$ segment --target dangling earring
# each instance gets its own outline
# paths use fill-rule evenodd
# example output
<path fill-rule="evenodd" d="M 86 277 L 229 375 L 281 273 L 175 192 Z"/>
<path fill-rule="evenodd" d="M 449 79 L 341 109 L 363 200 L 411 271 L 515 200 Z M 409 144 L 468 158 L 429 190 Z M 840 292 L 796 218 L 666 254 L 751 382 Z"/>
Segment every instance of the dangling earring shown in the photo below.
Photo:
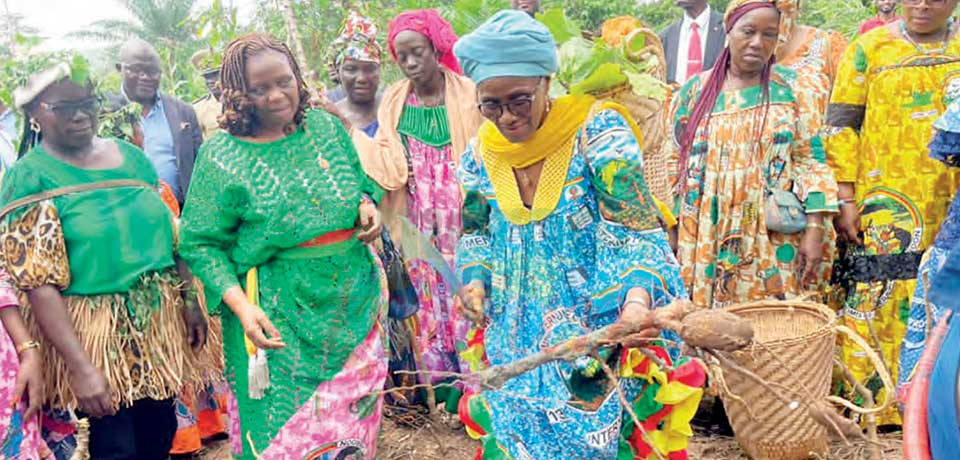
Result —
<path fill-rule="evenodd" d="M 31 118 L 29 121 L 31 130 L 36 133 L 40 133 L 41 132 L 41 128 L 38 122 L 35 118 Z"/>

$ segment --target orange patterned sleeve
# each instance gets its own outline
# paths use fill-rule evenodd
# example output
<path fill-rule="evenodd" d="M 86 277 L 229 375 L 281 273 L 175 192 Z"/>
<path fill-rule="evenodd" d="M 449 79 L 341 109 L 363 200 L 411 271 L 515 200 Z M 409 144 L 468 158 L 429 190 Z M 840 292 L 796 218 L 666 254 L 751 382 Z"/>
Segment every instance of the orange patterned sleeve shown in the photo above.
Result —
<path fill-rule="evenodd" d="M 164 181 L 160 180 L 159 185 L 159 192 L 161 197 L 164 202 L 175 216 L 179 217 L 181 212 L 180 207 L 175 195 L 170 187 Z"/>
<path fill-rule="evenodd" d="M 831 82 L 834 82 L 836 78 L 839 65 L 849 44 L 848 40 L 840 33 L 833 31 L 829 31 L 829 46 L 827 50 L 827 68 L 826 70 Z"/>

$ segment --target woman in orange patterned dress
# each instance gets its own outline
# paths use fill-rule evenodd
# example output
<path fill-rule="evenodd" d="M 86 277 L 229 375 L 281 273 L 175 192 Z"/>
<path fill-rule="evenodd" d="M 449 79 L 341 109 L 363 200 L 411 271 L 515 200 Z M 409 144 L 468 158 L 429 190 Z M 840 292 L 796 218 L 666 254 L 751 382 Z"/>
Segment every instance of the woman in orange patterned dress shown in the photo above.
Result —
<path fill-rule="evenodd" d="M 710 309 L 739 302 L 775 297 L 793 297 L 818 278 L 816 272 L 822 261 L 823 217 L 836 212 L 837 186 L 826 163 L 820 140 L 801 119 L 801 108 L 787 80 L 791 70 L 773 64 L 774 49 L 778 44 L 780 13 L 776 8 L 780 3 L 768 0 L 736 0 L 729 5 L 725 20 L 729 42 L 713 70 L 691 78 L 675 95 L 672 120 L 674 144 L 679 148 L 678 206 L 680 271 L 696 305 Z M 792 194 L 806 220 L 806 227 L 770 230 L 765 204 L 771 194 L 787 196 Z"/>
<path fill-rule="evenodd" d="M 839 33 L 799 24 L 799 0 L 777 0 L 777 8 L 781 13 L 781 28 L 778 46 L 776 52 L 776 62 L 790 71 L 784 73 L 786 81 L 792 88 L 800 107 L 800 120 L 811 128 L 811 132 L 818 133 L 824 126 L 826 110 L 839 63 L 848 44 L 847 40 Z M 827 302 L 838 309 L 842 303 L 842 293 L 830 283 L 834 261 L 837 255 L 837 234 L 831 223 L 832 218 L 827 218 L 824 240 L 823 259 L 819 272 L 816 285 L 812 287 L 825 296 Z"/>

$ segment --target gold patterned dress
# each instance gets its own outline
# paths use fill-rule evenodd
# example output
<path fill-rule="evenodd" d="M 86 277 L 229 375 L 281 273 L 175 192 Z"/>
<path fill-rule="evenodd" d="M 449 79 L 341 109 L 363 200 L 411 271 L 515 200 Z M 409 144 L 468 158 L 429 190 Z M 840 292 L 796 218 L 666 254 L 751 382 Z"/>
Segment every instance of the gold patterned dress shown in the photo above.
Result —
<path fill-rule="evenodd" d="M 849 251 L 841 266 L 848 285 L 843 315 L 843 322 L 864 337 L 875 336 L 884 359 L 892 374 L 896 376 L 900 345 L 904 336 L 919 263 L 924 250 L 931 244 L 946 213 L 953 194 L 960 184 L 960 174 L 929 158 L 927 146 L 933 135 L 932 125 L 950 102 L 960 97 L 960 39 L 954 37 L 947 43 L 916 46 L 905 39 L 899 22 L 870 31 L 853 42 L 842 58 L 828 112 L 825 145 L 838 182 L 855 183 L 864 246 Z M 862 352 L 851 343 L 843 342 L 842 358 L 855 375 L 882 398 L 878 376 Z M 895 405 L 877 421 L 881 424 L 901 424 Z"/>
<path fill-rule="evenodd" d="M 767 231 L 763 207 L 766 189 L 776 187 L 795 193 L 808 213 L 835 213 L 837 208 L 836 200 L 837 188 L 825 159 L 819 138 L 799 119 L 800 105 L 786 81 L 795 78 L 792 70 L 777 65 L 772 75 L 769 90 L 769 108 L 765 109 L 763 89 L 760 85 L 720 93 L 706 129 L 706 117 L 698 126 L 684 176 L 678 179 L 679 255 L 681 274 L 696 306 L 712 308 L 750 300 L 794 296 L 800 293 L 799 249 L 802 233 L 788 235 Z M 672 117 L 674 139 L 680 138 L 696 100 L 700 97 L 705 74 L 701 74 L 688 82 L 677 94 Z"/>
<path fill-rule="evenodd" d="M 809 127 L 811 132 L 818 133 L 824 127 L 826 112 L 840 60 L 848 44 L 847 40 L 839 33 L 810 27 L 803 27 L 795 33 L 800 36 L 793 38 L 803 43 L 789 55 L 777 59 L 778 63 L 793 70 L 789 84 L 793 90 L 800 106 L 800 120 Z M 819 272 L 816 290 L 825 296 L 826 302 L 838 310 L 842 301 L 842 294 L 830 284 L 834 263 L 837 253 L 837 234 L 829 218 L 825 226 L 823 254 L 823 262 Z"/>

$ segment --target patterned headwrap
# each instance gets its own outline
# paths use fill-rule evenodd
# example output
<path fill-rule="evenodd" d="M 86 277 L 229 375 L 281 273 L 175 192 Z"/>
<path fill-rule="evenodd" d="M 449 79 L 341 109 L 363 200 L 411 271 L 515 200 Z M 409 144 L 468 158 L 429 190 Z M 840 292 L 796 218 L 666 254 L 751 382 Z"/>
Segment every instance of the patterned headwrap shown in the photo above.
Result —
<path fill-rule="evenodd" d="M 534 77 L 549 76 L 557 71 L 558 65 L 556 45 L 552 35 L 545 26 L 522 11 L 514 10 L 504 10 L 497 13 L 474 31 L 463 38 L 455 47 L 455 53 L 462 63 L 466 73 L 477 84 L 492 78 L 503 77 Z"/>
<path fill-rule="evenodd" d="M 378 28 L 373 21 L 360 15 L 357 11 L 352 11 L 344 23 L 339 36 L 332 44 L 329 56 L 328 65 L 333 69 L 338 69 L 343 62 L 347 59 L 364 62 L 381 63 L 382 49 L 377 40 Z"/>
<path fill-rule="evenodd" d="M 437 54 L 440 63 L 457 74 L 462 74 L 462 70 L 453 53 L 453 49 L 458 38 L 451 25 L 440 14 L 437 10 L 428 9 L 405 12 L 399 15 L 390 22 L 388 29 L 388 43 L 391 54 L 396 61 L 397 56 L 394 45 L 395 39 L 401 32 L 410 31 L 419 33 L 427 37 L 431 42 Z"/>
<path fill-rule="evenodd" d="M 687 160 L 693 145 L 700 122 L 705 118 L 709 126 L 709 116 L 724 85 L 730 66 L 731 55 L 728 44 L 718 57 L 716 63 L 707 80 L 703 85 L 682 133 L 680 140 L 680 150 L 679 161 L 680 173 L 679 177 L 681 182 L 686 173 Z M 750 12 L 756 10 L 764 8 L 777 8 L 778 0 L 734 0 L 729 4 L 724 16 L 725 32 L 730 33 L 737 22 Z M 777 55 L 773 53 L 768 63 L 764 68 L 760 76 L 760 83 L 764 90 L 764 98 L 768 98 L 769 86 L 771 71 Z M 781 31 L 783 15 L 781 13 Z M 767 122 L 765 114 L 763 123 Z"/>

